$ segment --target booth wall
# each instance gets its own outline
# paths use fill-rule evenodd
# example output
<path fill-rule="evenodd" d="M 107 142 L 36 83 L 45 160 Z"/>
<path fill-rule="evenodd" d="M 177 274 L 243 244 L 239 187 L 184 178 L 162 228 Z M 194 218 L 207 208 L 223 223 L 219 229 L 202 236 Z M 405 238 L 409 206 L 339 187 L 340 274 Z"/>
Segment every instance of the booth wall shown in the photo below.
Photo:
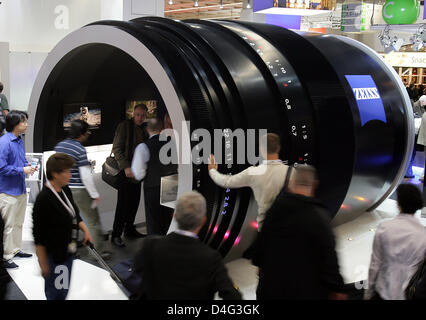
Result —
<path fill-rule="evenodd" d="M 10 97 L 10 86 L 9 59 L 9 43 L 5 42 L 0 42 L 0 81 L 4 84 L 4 88 L 3 93 L 8 97 Z"/>
<path fill-rule="evenodd" d="M 11 88 L 9 97 L 11 108 L 21 110 L 27 110 L 31 92 L 33 86 L 38 72 L 47 56 L 47 53 L 41 52 L 10 52 L 10 68 L 11 72 L 10 77 L 10 88 Z"/>
<path fill-rule="evenodd" d="M 10 109 L 27 110 L 30 94 L 37 74 L 45 58 L 55 45 L 67 35 L 85 25 L 98 20 L 123 20 L 123 10 L 124 4 L 123 0 L 48 0 L 3 0 L 0 7 L 0 78 L 5 85 L 4 92 L 9 99 Z"/>

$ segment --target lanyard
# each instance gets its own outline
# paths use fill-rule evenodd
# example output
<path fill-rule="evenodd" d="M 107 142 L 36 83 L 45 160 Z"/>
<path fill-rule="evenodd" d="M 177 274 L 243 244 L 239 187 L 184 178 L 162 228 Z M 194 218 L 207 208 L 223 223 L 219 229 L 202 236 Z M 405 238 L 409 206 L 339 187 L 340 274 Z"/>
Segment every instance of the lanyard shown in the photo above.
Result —
<path fill-rule="evenodd" d="M 64 196 L 67 203 L 66 205 L 65 203 L 54 188 L 52 186 L 49 180 L 47 180 L 46 184 L 49 189 L 51 190 L 61 203 L 64 207 L 70 214 L 74 219 L 76 216 L 75 210 L 74 209 L 68 198 L 65 193 L 66 192 L 62 192 Z"/>

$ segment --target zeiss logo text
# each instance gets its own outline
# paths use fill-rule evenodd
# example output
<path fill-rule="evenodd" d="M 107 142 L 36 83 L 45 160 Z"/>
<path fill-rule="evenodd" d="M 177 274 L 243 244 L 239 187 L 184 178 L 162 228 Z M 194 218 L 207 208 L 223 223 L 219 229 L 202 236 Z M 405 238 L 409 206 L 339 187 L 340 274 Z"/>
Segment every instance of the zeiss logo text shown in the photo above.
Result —
<path fill-rule="evenodd" d="M 378 94 L 378 90 L 376 87 L 372 87 L 370 88 L 354 88 L 353 90 L 357 101 L 358 100 L 363 100 L 380 99 L 379 92 Z"/>

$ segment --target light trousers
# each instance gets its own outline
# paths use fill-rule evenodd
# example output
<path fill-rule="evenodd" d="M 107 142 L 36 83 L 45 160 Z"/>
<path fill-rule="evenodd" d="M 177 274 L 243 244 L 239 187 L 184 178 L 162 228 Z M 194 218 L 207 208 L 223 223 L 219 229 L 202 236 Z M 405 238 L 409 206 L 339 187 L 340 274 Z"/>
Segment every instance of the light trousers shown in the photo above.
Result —
<path fill-rule="evenodd" d="M 102 230 L 99 214 L 97 208 L 92 208 L 93 199 L 90 196 L 88 192 L 85 188 L 71 188 L 71 190 L 75 204 L 77 205 L 80 211 L 80 215 L 88 228 L 93 240 L 95 246 L 98 251 L 103 252 L 105 248 L 104 240 L 104 236 Z"/>
<path fill-rule="evenodd" d="M 4 232 L 3 236 L 4 246 L 4 251 L 3 258 L 7 260 L 12 259 L 16 253 L 20 251 L 22 247 L 22 227 L 24 222 L 27 203 L 27 194 L 23 194 L 18 196 L 13 196 L 2 193 L 0 195 L 0 207 L 1 213 L 4 223 Z"/>

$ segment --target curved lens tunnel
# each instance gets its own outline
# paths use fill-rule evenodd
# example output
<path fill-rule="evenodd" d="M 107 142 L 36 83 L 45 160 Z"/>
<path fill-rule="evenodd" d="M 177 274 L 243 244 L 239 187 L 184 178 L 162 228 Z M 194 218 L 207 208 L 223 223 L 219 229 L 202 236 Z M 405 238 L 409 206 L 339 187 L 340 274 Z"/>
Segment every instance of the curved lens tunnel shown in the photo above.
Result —
<path fill-rule="evenodd" d="M 88 25 L 68 35 L 50 53 L 39 73 L 31 97 L 29 111 L 32 131 L 28 133 L 34 152 L 50 151 L 63 135 L 63 105 L 77 101 L 99 101 L 103 107 L 102 124 L 99 129 L 92 131 L 91 145 L 111 144 L 116 126 L 124 117 L 124 102 L 132 97 L 150 97 L 158 102 L 158 113 L 162 116 L 167 112 L 180 139 L 179 148 L 188 161 L 180 161 L 178 168 L 178 194 L 195 189 L 207 197 L 208 221 L 200 233 L 200 238 L 229 259 L 239 257 L 250 244 L 256 232 L 256 204 L 249 189 L 223 189 L 216 186 L 209 177 L 205 162 L 209 154 L 201 154 L 200 159 L 190 159 L 191 151 L 200 141 L 195 133 L 204 128 L 213 137 L 215 129 L 234 131 L 240 129 L 248 136 L 249 129 L 257 129 L 255 136 L 263 129 L 280 135 L 282 142 L 281 158 L 292 164 L 312 163 L 318 170 L 320 184 L 316 194 L 332 211 L 331 222 L 335 225 L 344 223 L 377 206 L 391 193 L 403 177 L 412 151 L 414 138 L 413 117 L 408 97 L 396 74 L 375 52 L 354 40 L 332 35 L 300 34 L 275 26 L 248 22 L 191 20 L 177 21 L 154 17 L 146 17 L 127 22 L 102 21 Z M 222 158 L 232 159 L 232 165 L 220 164 L 220 172 L 235 174 L 248 166 L 248 158 L 241 164 L 237 163 L 237 147 L 248 143 L 235 140 L 232 148 L 221 147 Z M 213 151 L 215 142 L 213 138 L 210 143 Z"/>

